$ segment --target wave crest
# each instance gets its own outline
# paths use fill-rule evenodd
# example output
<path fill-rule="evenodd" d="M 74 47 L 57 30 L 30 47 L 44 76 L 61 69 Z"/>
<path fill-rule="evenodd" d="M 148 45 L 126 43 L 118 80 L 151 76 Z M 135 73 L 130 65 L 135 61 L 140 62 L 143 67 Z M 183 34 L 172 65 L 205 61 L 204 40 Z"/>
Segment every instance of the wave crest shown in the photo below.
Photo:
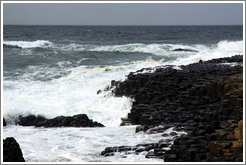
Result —
<path fill-rule="evenodd" d="M 8 46 L 22 48 L 33 48 L 46 47 L 50 47 L 52 44 L 52 42 L 45 40 L 37 40 L 35 41 L 3 41 L 3 45 Z"/>
<path fill-rule="evenodd" d="M 196 44 L 191 45 L 177 44 L 171 44 L 163 43 L 159 44 L 155 43 L 148 44 L 138 43 L 134 43 L 114 45 L 100 45 L 80 44 L 76 43 L 62 44 L 56 44 L 49 41 L 43 40 L 38 40 L 36 41 L 3 41 L 3 45 L 14 48 L 20 48 L 24 49 L 33 48 L 51 48 L 57 51 L 67 51 L 98 52 L 110 52 L 133 53 L 146 53 L 155 55 L 160 56 L 170 57 L 174 55 L 192 55 L 212 51 L 222 52 L 226 53 L 241 54 L 243 51 L 243 41 L 230 41 L 224 40 L 210 46 L 206 45 Z"/>

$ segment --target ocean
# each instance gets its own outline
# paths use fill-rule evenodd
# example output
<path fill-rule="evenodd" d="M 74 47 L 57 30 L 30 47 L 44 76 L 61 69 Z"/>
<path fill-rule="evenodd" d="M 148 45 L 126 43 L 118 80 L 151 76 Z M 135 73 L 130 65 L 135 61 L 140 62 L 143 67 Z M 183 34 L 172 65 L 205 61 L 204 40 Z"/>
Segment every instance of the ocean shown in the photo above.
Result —
<path fill-rule="evenodd" d="M 111 80 L 124 81 L 129 73 L 143 68 L 170 65 L 176 66 L 223 57 L 230 57 L 234 55 L 243 54 L 243 26 L 3 26 L 3 71 L 2 114 L 7 122 L 7 126 L 3 128 L 3 138 L 14 137 L 20 145 L 25 160 L 29 162 L 161 162 L 163 159 L 146 159 L 143 151 L 140 155 L 121 153 L 106 157 L 99 154 L 107 147 L 145 143 L 157 142 L 165 137 L 160 134 L 150 134 L 141 132 L 135 133 L 136 125 L 120 126 L 121 121 L 130 111 L 133 100 L 126 97 L 115 97 L 110 90 L 103 91 L 111 85 Z M 26 116 L 30 114 L 41 115 L 47 118 L 53 118 L 61 115 L 68 116 L 79 114 L 87 114 L 89 118 L 101 123 L 107 126 L 102 128 L 36 128 L 31 126 L 27 127 L 15 125 L 14 122 L 19 115 Z M 165 131 L 171 132 L 172 128 Z M 177 132 L 181 135 L 185 132 Z M 99 89 L 103 92 L 98 94 Z"/>

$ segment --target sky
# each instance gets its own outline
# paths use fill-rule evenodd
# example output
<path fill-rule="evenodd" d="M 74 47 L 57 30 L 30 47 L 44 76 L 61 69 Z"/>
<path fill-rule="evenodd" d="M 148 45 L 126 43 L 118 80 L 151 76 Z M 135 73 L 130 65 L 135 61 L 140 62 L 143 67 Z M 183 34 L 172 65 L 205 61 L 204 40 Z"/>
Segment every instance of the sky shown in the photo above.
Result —
<path fill-rule="evenodd" d="M 104 3 L 96 3 L 92 4 L 80 3 L 73 4 L 69 3 L 19 3 L 3 3 L 3 24 L 6 25 L 243 25 L 243 3 L 167 3 L 160 3 L 156 4 L 152 3 L 143 4 L 121 3 L 108 4 Z"/>

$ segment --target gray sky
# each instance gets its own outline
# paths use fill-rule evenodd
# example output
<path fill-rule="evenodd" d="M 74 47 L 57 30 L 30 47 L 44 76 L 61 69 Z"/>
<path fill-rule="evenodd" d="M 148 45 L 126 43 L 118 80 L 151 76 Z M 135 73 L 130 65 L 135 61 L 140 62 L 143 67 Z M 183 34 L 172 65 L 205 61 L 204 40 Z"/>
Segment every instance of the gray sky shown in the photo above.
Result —
<path fill-rule="evenodd" d="M 219 4 L 211 3 L 195 4 L 183 3 L 170 4 L 166 3 L 158 4 L 108 4 L 103 3 L 97 4 L 87 4 L 83 3 L 77 4 L 41 4 L 21 4 L 5 3 L 3 6 L 3 24 L 40 25 L 243 25 L 243 4 L 229 3 Z"/>

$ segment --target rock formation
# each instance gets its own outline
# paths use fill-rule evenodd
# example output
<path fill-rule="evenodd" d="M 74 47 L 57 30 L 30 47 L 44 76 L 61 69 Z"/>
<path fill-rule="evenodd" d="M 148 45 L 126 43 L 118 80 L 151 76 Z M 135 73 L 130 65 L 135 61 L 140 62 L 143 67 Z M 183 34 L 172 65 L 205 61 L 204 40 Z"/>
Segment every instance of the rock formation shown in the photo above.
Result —
<path fill-rule="evenodd" d="M 17 124 L 24 126 L 46 127 L 104 127 L 104 125 L 100 123 L 94 121 L 88 118 L 89 117 L 85 114 L 77 114 L 79 115 L 69 116 L 67 117 L 63 116 L 59 116 L 52 119 L 47 119 L 41 116 L 30 115 L 25 117 L 21 116 L 20 115 L 18 121 L 17 119 Z"/>
<path fill-rule="evenodd" d="M 186 161 L 190 162 L 195 161 L 221 161 L 243 161 L 243 142 L 242 138 L 243 132 L 242 124 L 243 114 L 243 66 L 242 68 L 243 57 L 239 55 L 228 58 L 223 58 L 191 64 L 186 66 L 182 66 L 178 69 L 172 66 L 157 67 L 153 73 L 142 73 L 143 70 L 150 70 L 150 68 L 143 69 L 134 73 L 132 72 L 128 75 L 126 80 L 123 82 L 112 81 L 110 89 L 114 89 L 115 96 L 127 96 L 135 99 L 134 100 L 131 111 L 126 119 L 124 119 L 122 125 L 124 125 L 124 122 L 141 125 L 137 131 L 145 131 L 156 126 L 162 125 L 178 129 L 182 129 L 188 134 L 177 138 L 169 151 L 163 151 L 162 159 L 166 161 Z"/>
<path fill-rule="evenodd" d="M 4 140 L 3 141 L 3 162 L 25 162 L 25 160 L 24 160 L 22 152 L 19 145 L 16 140 L 12 137 L 9 137 Z"/>

